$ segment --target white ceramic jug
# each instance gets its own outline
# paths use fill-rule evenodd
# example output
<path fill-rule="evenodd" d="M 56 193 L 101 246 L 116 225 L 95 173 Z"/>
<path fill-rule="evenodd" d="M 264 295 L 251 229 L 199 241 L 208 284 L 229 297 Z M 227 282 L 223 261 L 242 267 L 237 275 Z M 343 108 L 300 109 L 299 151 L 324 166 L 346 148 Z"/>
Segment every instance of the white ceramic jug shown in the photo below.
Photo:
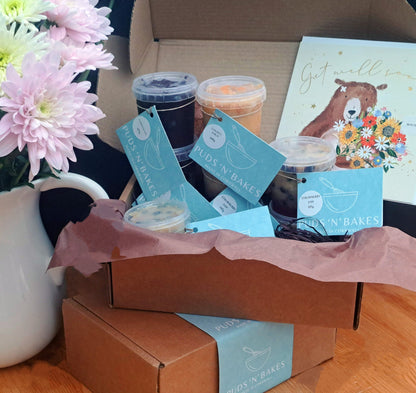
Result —
<path fill-rule="evenodd" d="M 97 183 L 83 176 L 69 173 L 60 175 L 60 179 L 50 178 L 34 181 L 35 189 L 26 186 L 17 188 L 9 192 L 0 192 L 0 367 L 7 367 L 26 360 L 41 351 L 55 336 L 60 326 L 61 318 L 61 303 L 64 293 L 64 268 L 46 269 L 54 250 L 42 223 L 39 210 L 40 192 L 56 188 L 74 188 L 85 192 L 94 200 L 108 197 L 105 191 Z"/>

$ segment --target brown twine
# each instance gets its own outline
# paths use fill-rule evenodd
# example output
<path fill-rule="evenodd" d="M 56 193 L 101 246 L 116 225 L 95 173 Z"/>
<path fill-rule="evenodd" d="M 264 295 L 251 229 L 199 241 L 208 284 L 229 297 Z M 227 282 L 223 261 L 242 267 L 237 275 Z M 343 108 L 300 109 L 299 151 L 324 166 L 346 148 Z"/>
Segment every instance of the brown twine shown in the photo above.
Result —
<path fill-rule="evenodd" d="M 256 110 L 255 111 L 239 115 L 228 115 L 234 119 L 236 119 L 254 114 L 261 110 L 261 107 Z M 221 118 L 214 113 L 210 114 L 212 113 L 205 112 L 201 107 L 201 112 L 206 115 L 220 120 L 221 122 L 222 120 L 222 118 Z M 218 108 L 216 108 L 220 110 L 222 109 Z M 222 112 L 226 113 L 225 111 Z"/>
<path fill-rule="evenodd" d="M 185 107 L 189 105 L 194 103 L 195 101 L 195 99 L 183 105 L 176 107 L 163 109 L 159 109 L 156 107 L 157 112 L 163 112 L 177 110 Z M 137 107 L 140 109 L 144 110 L 150 114 L 152 114 L 151 108 L 147 108 L 141 107 L 141 106 L 137 104 Z"/>
<path fill-rule="evenodd" d="M 304 223 L 311 230 L 302 229 L 298 229 L 296 224 L 305 218 L 294 218 L 285 223 L 279 223 L 275 231 L 275 237 L 280 238 L 294 240 L 313 243 L 332 242 L 345 242 L 351 236 L 346 233 L 343 235 L 332 236 L 328 235 L 322 224 L 319 223 L 319 229 L 311 225 Z"/>

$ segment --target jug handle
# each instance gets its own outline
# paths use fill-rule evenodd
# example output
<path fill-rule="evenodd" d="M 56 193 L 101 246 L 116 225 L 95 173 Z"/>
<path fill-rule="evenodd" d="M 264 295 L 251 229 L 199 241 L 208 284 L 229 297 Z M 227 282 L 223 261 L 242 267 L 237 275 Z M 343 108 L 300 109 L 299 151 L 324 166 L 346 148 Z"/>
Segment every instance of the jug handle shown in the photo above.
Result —
<path fill-rule="evenodd" d="M 58 188 L 73 188 L 84 192 L 91 197 L 94 201 L 98 199 L 109 199 L 108 195 L 104 189 L 99 184 L 85 176 L 73 173 L 59 173 L 59 179 L 55 178 L 47 178 L 40 184 L 39 191 L 46 191 Z M 64 279 L 65 267 L 56 267 L 48 271 L 55 285 L 60 286 L 63 284 Z"/>
<path fill-rule="evenodd" d="M 84 192 L 91 197 L 94 201 L 98 199 L 109 199 L 108 195 L 106 192 L 99 184 L 85 176 L 74 173 L 59 173 L 59 179 L 50 177 L 45 179 L 40 186 L 39 189 L 41 192 L 46 191 L 57 188 L 73 188 Z"/>

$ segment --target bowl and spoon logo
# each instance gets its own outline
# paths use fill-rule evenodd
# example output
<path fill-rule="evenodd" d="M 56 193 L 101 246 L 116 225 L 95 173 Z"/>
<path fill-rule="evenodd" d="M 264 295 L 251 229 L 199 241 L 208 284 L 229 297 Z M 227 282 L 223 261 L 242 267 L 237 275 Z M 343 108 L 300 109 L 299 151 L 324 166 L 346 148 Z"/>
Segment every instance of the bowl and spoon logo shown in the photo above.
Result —
<path fill-rule="evenodd" d="M 271 348 L 270 346 L 262 350 L 254 350 L 248 347 L 244 347 L 242 350 L 250 355 L 245 361 L 245 364 L 247 369 L 252 372 L 256 372 L 262 369 L 266 364 L 270 357 L 271 353 Z"/>
<path fill-rule="evenodd" d="M 347 212 L 354 207 L 358 199 L 359 193 L 358 191 L 345 191 L 336 187 L 327 179 L 320 176 L 319 181 L 333 192 L 322 193 L 322 196 L 319 192 L 312 190 L 307 191 L 299 198 L 299 211 L 306 216 L 313 216 L 319 213 L 324 205 L 331 212 L 338 214 Z"/>
<path fill-rule="evenodd" d="M 225 131 L 219 125 L 213 124 L 207 126 L 202 135 L 205 143 L 210 149 L 221 149 L 225 144 L 225 155 L 228 163 L 233 167 L 237 169 L 244 170 L 248 169 L 257 164 L 257 160 L 247 153 L 247 152 L 241 141 L 240 135 L 235 125 L 232 126 L 232 132 L 234 139 L 233 141 L 227 141 Z"/>

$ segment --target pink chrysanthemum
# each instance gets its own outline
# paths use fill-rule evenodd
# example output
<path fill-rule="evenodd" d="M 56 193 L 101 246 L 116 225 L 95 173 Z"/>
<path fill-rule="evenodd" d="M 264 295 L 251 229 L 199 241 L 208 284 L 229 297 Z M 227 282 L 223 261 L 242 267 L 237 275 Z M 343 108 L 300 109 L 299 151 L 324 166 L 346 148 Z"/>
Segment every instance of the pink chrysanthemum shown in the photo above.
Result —
<path fill-rule="evenodd" d="M 81 73 L 86 70 L 106 69 L 108 70 L 117 69 L 112 64 L 114 57 L 112 54 L 103 49 L 103 45 L 101 44 L 88 43 L 84 44 L 78 43 L 67 37 L 62 36 L 62 30 L 52 27 L 47 31 L 48 37 L 53 43 L 53 48 L 59 51 L 63 62 L 64 63 L 71 61 L 76 64 L 76 72 Z"/>
<path fill-rule="evenodd" d="M 76 72 L 80 73 L 86 70 L 106 69 L 109 70 L 117 69 L 112 64 L 114 57 L 111 53 L 106 52 L 101 44 L 86 44 L 83 46 L 65 45 L 61 50 L 61 55 L 64 62 L 68 62 L 71 61 L 76 63 Z"/>
<path fill-rule="evenodd" d="M 47 18 L 56 24 L 58 28 L 64 30 L 66 36 L 79 43 L 87 43 L 85 42 L 95 43 L 107 39 L 114 29 L 110 25 L 110 20 L 106 17 L 112 10 L 107 7 L 96 8 L 95 6 L 99 0 L 73 0 L 69 2 L 66 0 L 48 0 L 57 6 L 46 13 Z"/>
<path fill-rule="evenodd" d="M 37 62 L 33 53 L 28 53 L 24 58 L 22 64 L 22 77 L 11 64 L 6 71 L 7 80 L 1 84 L 6 96 L 0 98 L 0 109 L 7 113 L 0 119 L 0 156 L 6 156 L 16 148 L 22 151 L 26 145 L 29 155 L 31 179 L 39 172 L 40 160 L 45 159 L 52 168 L 66 172 L 70 169 L 68 160 L 76 161 L 74 147 L 84 150 L 90 150 L 93 146 L 87 135 L 98 134 L 98 127 L 93 123 L 105 116 L 100 109 L 92 105 L 97 99 L 96 95 L 88 93 L 90 82 L 73 83 L 73 79 L 76 75 L 74 63 L 68 63 L 60 68 L 60 55 L 54 52 L 48 54 Z"/>

